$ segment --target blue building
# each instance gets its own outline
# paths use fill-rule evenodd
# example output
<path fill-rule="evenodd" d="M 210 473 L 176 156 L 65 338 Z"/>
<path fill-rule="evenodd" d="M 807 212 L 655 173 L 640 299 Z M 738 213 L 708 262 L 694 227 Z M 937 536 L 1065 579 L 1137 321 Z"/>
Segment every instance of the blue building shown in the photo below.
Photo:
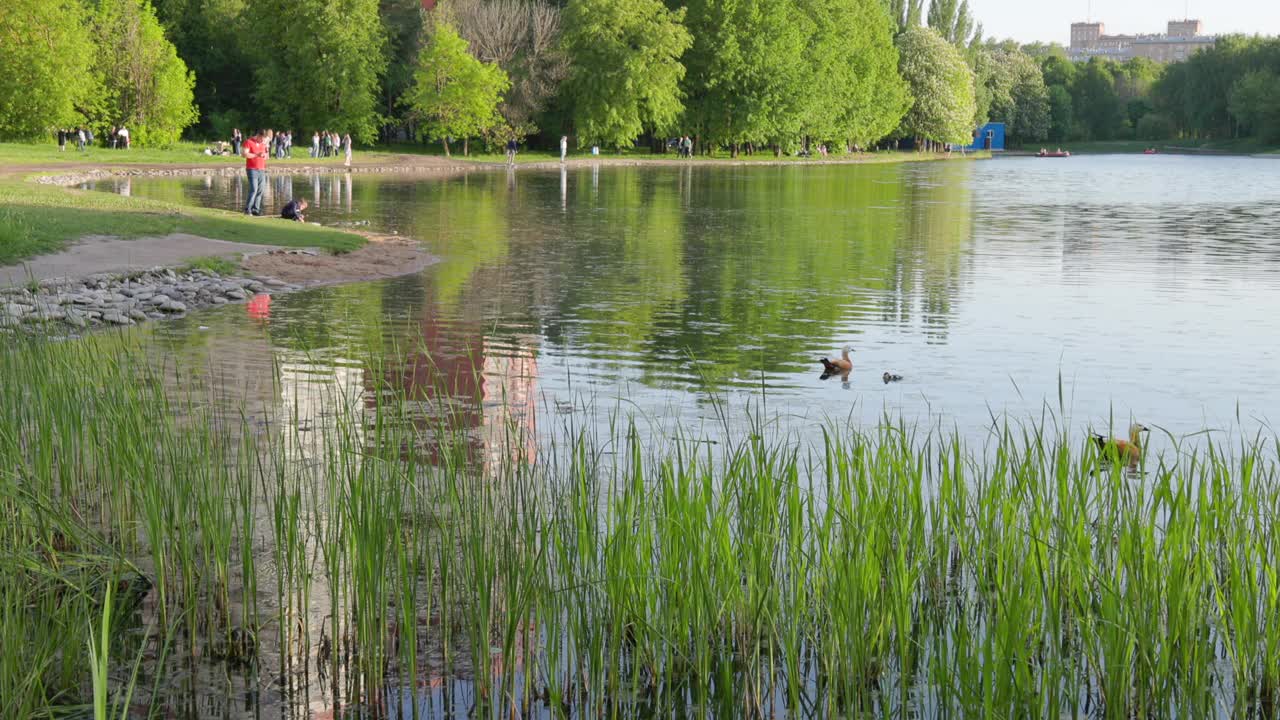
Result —
<path fill-rule="evenodd" d="M 1006 134 L 1006 128 L 1005 123 L 997 122 L 990 122 L 975 130 L 973 143 L 966 148 L 970 150 L 984 150 L 1001 151 L 1005 150 Z"/>

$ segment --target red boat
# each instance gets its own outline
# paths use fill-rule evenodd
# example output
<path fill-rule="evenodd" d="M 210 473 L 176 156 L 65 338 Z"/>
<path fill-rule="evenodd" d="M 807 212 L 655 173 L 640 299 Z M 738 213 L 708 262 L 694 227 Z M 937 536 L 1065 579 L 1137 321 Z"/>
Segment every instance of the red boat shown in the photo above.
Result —
<path fill-rule="evenodd" d="M 1065 158 L 1071 156 L 1070 152 L 1060 150 L 1052 152 L 1043 150 L 1037 154 L 1037 157 L 1056 158 Z"/>
<path fill-rule="evenodd" d="M 1144 150 L 1144 154 L 1148 155 L 1152 155 L 1157 154 L 1157 151 L 1153 148 L 1149 149 Z"/>

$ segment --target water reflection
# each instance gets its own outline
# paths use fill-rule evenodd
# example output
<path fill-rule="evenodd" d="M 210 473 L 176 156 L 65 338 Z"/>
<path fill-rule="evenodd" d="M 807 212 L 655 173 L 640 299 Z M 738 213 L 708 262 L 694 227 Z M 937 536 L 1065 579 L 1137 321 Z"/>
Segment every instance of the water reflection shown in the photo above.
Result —
<path fill-rule="evenodd" d="M 1263 416 L 1280 396 L 1250 379 L 1267 376 L 1273 331 L 1280 284 L 1276 270 L 1280 181 L 1263 160 L 1128 157 L 1048 163 L 1035 160 L 856 167 L 654 168 L 591 167 L 466 173 L 442 178 L 350 175 L 273 176 L 269 202 L 300 192 L 314 200 L 311 218 L 326 224 L 357 222 L 421 239 L 446 261 L 413 278 L 276 298 L 269 331 L 276 348 L 307 348 L 337 357 L 358 357 L 372 335 L 413 347 L 408 338 L 426 334 L 434 344 L 384 376 L 421 388 L 442 383 L 468 399 L 478 427 L 482 402 L 474 391 L 500 387 L 506 372 L 490 360 L 536 362 L 536 390 L 547 408 L 586 395 L 659 416 L 711 417 L 707 400 L 745 402 L 765 396 L 772 407 L 806 422 L 824 416 L 876 418 L 883 410 L 980 434 L 993 413 L 1034 414 L 1047 404 L 1095 428 L 1134 417 L 1188 431 L 1232 421 L 1238 411 Z M 100 183 L 96 187 L 234 209 L 244 200 L 242 177 Z M 848 394 L 818 380 L 817 359 L 849 342 L 857 349 Z M 481 368 L 476 387 L 462 389 L 463 367 Z M 879 378 L 886 369 L 905 374 L 908 380 L 885 386 Z M 248 332 L 233 322 L 213 332 Z"/>

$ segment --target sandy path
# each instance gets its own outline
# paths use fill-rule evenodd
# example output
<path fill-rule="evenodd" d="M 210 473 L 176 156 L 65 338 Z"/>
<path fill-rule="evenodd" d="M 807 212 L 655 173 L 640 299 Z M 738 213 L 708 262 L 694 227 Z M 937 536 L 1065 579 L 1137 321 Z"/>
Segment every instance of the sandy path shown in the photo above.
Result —
<path fill-rule="evenodd" d="M 178 266 L 193 258 L 215 256 L 238 261 L 245 254 L 278 250 L 278 247 L 212 239 L 186 234 L 177 233 L 164 236 L 129 239 L 99 236 L 89 236 L 59 252 L 33 257 L 17 265 L 0 266 L 0 287 L 22 285 L 29 280 L 76 279 L 99 273 L 121 274 L 161 266 Z"/>

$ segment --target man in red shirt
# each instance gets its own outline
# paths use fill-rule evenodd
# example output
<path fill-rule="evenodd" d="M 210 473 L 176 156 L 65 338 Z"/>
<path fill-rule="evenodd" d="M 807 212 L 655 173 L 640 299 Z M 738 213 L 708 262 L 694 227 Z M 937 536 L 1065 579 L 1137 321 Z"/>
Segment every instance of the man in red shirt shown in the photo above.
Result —
<path fill-rule="evenodd" d="M 269 154 L 270 130 L 259 130 L 259 132 L 251 137 L 243 143 L 242 154 L 246 159 L 246 171 L 248 178 L 249 191 L 245 209 L 246 214 L 257 216 L 262 215 L 262 204 L 266 181 L 266 159 Z"/>

